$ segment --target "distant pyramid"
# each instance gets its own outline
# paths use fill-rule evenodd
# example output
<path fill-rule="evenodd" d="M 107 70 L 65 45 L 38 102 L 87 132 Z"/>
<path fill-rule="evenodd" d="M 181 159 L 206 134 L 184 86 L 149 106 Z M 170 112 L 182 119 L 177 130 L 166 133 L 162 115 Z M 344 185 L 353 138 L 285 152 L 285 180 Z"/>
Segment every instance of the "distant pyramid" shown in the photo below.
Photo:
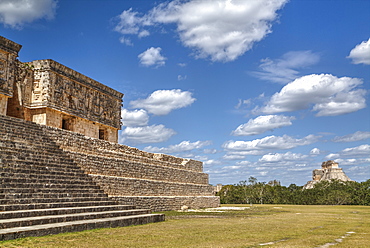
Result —
<path fill-rule="evenodd" d="M 338 163 L 337 163 L 332 160 L 328 160 L 328 161 L 322 163 L 321 167 L 323 167 L 321 169 L 317 169 L 313 170 L 313 179 L 312 181 L 308 181 L 306 185 L 304 185 L 303 189 L 309 189 L 313 188 L 315 184 L 321 181 L 329 181 L 335 179 L 343 181 L 353 181 L 343 172 L 342 168 L 339 168 Z"/>

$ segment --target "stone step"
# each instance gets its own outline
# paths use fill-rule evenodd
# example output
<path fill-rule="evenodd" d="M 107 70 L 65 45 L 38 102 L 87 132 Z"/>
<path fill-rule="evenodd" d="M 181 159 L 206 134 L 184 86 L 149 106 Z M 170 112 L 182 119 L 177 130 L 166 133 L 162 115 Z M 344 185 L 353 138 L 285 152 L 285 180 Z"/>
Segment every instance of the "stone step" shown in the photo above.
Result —
<path fill-rule="evenodd" d="M 135 209 L 131 210 L 116 210 L 112 211 L 90 212 L 67 214 L 51 215 L 31 217 L 27 217 L 8 219 L 0 219 L 0 230 L 2 229 L 18 227 L 22 227 L 36 225 L 41 225 L 55 223 L 75 221 L 84 220 L 95 219 L 108 218 L 112 218 L 122 216 L 128 216 L 146 214 L 151 214 L 150 210 L 144 209 Z"/>
<path fill-rule="evenodd" d="M 39 198 L 79 198 L 84 197 L 82 198 L 91 197 L 108 197 L 108 195 L 102 192 L 89 193 L 81 192 L 76 192 L 72 193 L 70 192 L 63 193 L 52 192 L 48 193 L 0 193 L 0 198 L 1 200 L 12 199 L 23 199 L 32 198 L 30 199 Z"/>
<path fill-rule="evenodd" d="M 23 139 L 17 140 L 13 140 L 5 139 L 4 140 L 3 135 L 0 140 L 0 148 L 3 149 L 20 149 L 29 150 L 35 148 L 40 148 L 44 149 L 41 151 L 51 153 L 55 152 L 55 148 L 58 148 L 59 146 L 53 142 L 47 141 L 40 142 L 38 141 L 28 141 Z"/>
<path fill-rule="evenodd" d="M 18 167 L 23 168 L 28 166 L 29 167 L 40 167 L 52 170 L 55 169 L 73 171 L 83 171 L 76 164 L 72 163 L 68 164 L 63 162 L 62 164 L 50 161 L 50 162 L 31 161 L 11 159 L 5 159 L 0 157 L 0 161 L 2 161 L 0 165 L 0 168 L 8 167 L 12 168 L 13 167 Z"/>
<path fill-rule="evenodd" d="M 37 203 L 44 204 L 50 204 L 68 202 L 88 202 L 95 201 L 93 202 L 107 201 L 109 197 L 103 196 L 105 197 L 70 197 L 58 198 L 55 196 L 51 198 L 25 198 L 5 199 L 0 199 L 0 205 L 5 205 L 5 204 L 9 205 L 26 204 L 39 204 Z"/>
<path fill-rule="evenodd" d="M 24 227 L 1 229 L 0 232 L 0 240 L 7 240 L 20 238 L 24 237 L 35 236 L 42 236 L 52 234 L 62 233 L 67 232 L 73 232 L 93 229 L 100 228 L 118 227 L 151 223 L 155 222 L 164 221 L 164 215 L 158 214 L 142 214 L 144 215 L 124 216 L 109 218 L 86 220 L 74 221 L 59 223 L 40 225 L 36 225 L 32 226 Z"/>
<path fill-rule="evenodd" d="M 58 163 L 67 164 L 72 165 L 70 164 L 75 164 L 73 160 L 61 152 L 52 154 L 47 154 L 32 152 L 32 150 L 29 150 L 28 152 L 20 150 L 21 151 L 6 151 L 0 148 L 2 160 L 3 158 L 4 160 L 23 161 L 35 162 L 44 163 Z"/>
<path fill-rule="evenodd" d="M 7 211 L 0 212 L 0 219 L 4 219 L 21 218 L 41 216 L 52 215 L 60 215 L 91 212 L 115 211 L 132 210 L 136 207 L 132 205 L 107 205 L 101 206 L 96 206 L 73 207 L 58 208 L 38 209 L 25 210 Z"/>
<path fill-rule="evenodd" d="M 29 179 L 33 179 L 46 180 L 48 179 L 61 181 L 76 180 L 84 180 L 88 181 L 92 179 L 86 174 L 82 173 L 80 175 L 64 173 L 60 173 L 59 175 L 55 173 L 46 173 L 42 170 L 41 173 L 29 173 L 31 174 L 25 173 L 21 173 L 5 172 L 1 172 L 0 175 L 1 178 L 12 178 L 10 179 L 17 178 L 23 178 L 27 177 Z"/>
<path fill-rule="evenodd" d="M 94 188 L 87 187 L 89 188 L 0 188 L 0 194 L 31 194 L 38 193 L 43 194 L 58 193 L 56 194 L 63 193 L 101 193 L 103 192 L 98 186 Z"/>
<path fill-rule="evenodd" d="M 86 179 L 84 180 L 80 178 L 69 180 L 61 179 L 56 177 L 52 179 L 48 179 L 28 178 L 11 178 L 3 177 L 5 178 L 0 178 L 0 183 L 9 185 L 10 184 L 22 185 L 23 184 L 52 185 L 58 184 L 59 185 L 76 185 L 87 184 L 91 186 L 95 185 L 96 184 L 92 181 Z"/>
<path fill-rule="evenodd" d="M 118 205 L 118 203 L 114 201 L 110 200 L 105 200 L 107 201 L 98 201 L 69 202 L 59 202 L 43 203 L 21 204 L 14 204 L 10 205 L 6 204 L 4 205 L 0 205 L 0 211 L 6 211 L 27 210 L 36 209 L 55 208 L 59 208 L 78 207 L 95 206 L 114 205 Z"/>
<path fill-rule="evenodd" d="M 100 189 L 99 185 L 93 184 L 63 184 L 53 183 L 49 184 L 41 183 L 24 183 L 20 184 L 15 182 L 10 182 L 6 184 L 0 184 L 0 187 L 4 188 L 8 188 L 12 189 L 17 188 L 21 189 L 28 188 L 45 189 L 49 189 L 56 188 L 69 190 L 67 189 L 91 189 L 89 188 L 96 189 Z"/>
<path fill-rule="evenodd" d="M 74 171 L 69 171 L 63 170 L 62 171 L 60 167 L 38 166 L 29 166 L 9 167 L 11 166 L 6 167 L 2 167 L 0 166 L 2 172 L 0 172 L 0 176 L 12 175 L 17 174 L 25 174 L 30 175 L 35 174 L 39 175 L 60 176 L 58 175 L 73 177 L 84 177 L 89 176 L 82 171 L 83 170 L 77 169 Z"/>

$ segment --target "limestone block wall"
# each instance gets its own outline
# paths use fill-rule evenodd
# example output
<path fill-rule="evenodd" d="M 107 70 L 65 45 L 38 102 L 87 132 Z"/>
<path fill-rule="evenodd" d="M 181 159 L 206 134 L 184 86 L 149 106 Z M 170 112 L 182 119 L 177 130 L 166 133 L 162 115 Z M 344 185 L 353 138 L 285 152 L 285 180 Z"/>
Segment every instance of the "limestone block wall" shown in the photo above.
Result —
<path fill-rule="evenodd" d="M 13 97 L 13 86 L 15 78 L 16 62 L 17 56 L 18 58 L 18 53 L 22 46 L 12 41 L 0 36 L 0 94 L 5 95 L 9 97 Z"/>
<path fill-rule="evenodd" d="M 6 115 L 7 109 L 7 107 L 8 97 L 4 95 L 0 94 L 0 115 Z"/>
<path fill-rule="evenodd" d="M 86 173 L 90 175 L 97 184 L 111 197 L 124 204 L 133 204 L 142 207 L 149 207 L 154 211 L 180 209 L 184 204 L 191 208 L 211 207 L 215 207 L 219 206 L 219 197 L 214 196 L 213 187 L 208 184 L 208 175 L 202 172 L 203 170 L 201 162 L 167 155 L 150 153 L 146 152 L 127 146 L 91 138 L 64 130 L 57 129 L 45 126 L 45 133 L 50 137 L 72 158 L 77 162 Z"/>

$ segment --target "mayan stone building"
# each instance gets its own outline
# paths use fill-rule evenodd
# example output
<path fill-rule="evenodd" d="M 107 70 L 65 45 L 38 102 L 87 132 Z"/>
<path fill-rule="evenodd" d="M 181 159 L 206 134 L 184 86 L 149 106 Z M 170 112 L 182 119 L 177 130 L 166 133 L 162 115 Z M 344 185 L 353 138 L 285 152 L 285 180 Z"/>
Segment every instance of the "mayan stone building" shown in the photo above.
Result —
<path fill-rule="evenodd" d="M 321 181 L 329 181 L 335 179 L 342 181 L 351 181 L 351 180 L 344 172 L 335 161 L 331 160 L 322 163 L 321 168 L 322 169 L 317 169 L 313 170 L 313 174 L 312 178 L 313 180 L 306 183 L 308 184 L 304 185 L 304 189 L 309 189 L 313 188 L 315 184 Z"/>
<path fill-rule="evenodd" d="M 208 175 L 203 172 L 203 162 L 161 154 L 148 153 L 132 147 L 118 144 L 118 131 L 121 127 L 120 115 L 123 94 L 65 66 L 52 60 L 40 60 L 24 63 L 17 59 L 21 45 L 0 36 L 0 213 L 0 240 L 96 228 L 148 223 L 164 220 L 164 215 L 153 214 L 149 211 L 178 210 L 185 205 L 189 208 L 219 207 L 219 198 L 214 195 L 213 186 L 209 185 Z"/>
<path fill-rule="evenodd" d="M 69 130 L 80 133 L 93 138 L 98 138 L 112 142 L 117 142 L 118 138 L 118 131 L 120 128 L 120 112 L 123 94 L 116 91 L 94 80 L 52 60 L 39 60 L 26 63 L 18 62 L 17 57 L 21 46 L 1 36 L 0 39 L 0 114 L 21 118 L 30 121 L 45 125 Z"/>

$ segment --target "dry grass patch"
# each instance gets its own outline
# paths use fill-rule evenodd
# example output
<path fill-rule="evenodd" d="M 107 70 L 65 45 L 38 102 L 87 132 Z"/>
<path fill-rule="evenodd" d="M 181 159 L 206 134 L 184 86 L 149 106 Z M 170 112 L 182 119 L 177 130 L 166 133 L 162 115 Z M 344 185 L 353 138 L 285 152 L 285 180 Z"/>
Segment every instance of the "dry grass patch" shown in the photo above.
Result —
<path fill-rule="evenodd" d="M 255 205 L 249 209 L 241 211 L 228 211 L 219 213 L 209 212 L 185 212 L 181 213 L 173 211 L 166 212 L 167 221 L 159 223 L 119 228 L 103 229 L 33 238 L 28 238 L 11 241 L 0 242 L 0 247 L 124 247 L 319 247 L 329 243 L 336 243 L 336 247 L 368 247 L 370 240 L 370 207 L 360 206 L 305 206 L 283 205 Z"/>

